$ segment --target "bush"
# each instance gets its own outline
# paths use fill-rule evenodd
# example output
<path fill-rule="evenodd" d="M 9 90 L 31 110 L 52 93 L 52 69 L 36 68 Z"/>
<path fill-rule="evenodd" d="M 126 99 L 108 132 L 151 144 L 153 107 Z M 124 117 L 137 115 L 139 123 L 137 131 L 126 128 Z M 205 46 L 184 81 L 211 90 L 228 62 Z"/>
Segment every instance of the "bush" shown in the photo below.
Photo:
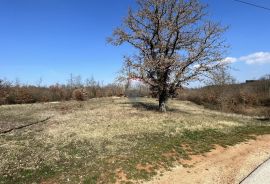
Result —
<path fill-rule="evenodd" d="M 75 89 L 72 93 L 72 98 L 75 100 L 79 101 L 83 101 L 87 100 L 87 95 L 88 97 L 86 90 L 84 89 Z"/>
<path fill-rule="evenodd" d="M 33 95 L 29 90 L 25 89 L 20 89 L 19 88 L 18 93 L 16 97 L 16 103 L 22 104 L 25 103 L 34 103 L 35 101 L 33 97 Z"/>

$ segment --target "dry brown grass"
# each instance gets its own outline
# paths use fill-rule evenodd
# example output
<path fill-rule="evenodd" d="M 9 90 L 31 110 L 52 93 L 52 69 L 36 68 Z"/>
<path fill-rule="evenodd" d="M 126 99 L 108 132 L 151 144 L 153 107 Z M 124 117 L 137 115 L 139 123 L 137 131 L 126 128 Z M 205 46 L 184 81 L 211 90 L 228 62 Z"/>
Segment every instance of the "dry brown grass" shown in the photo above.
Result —
<path fill-rule="evenodd" d="M 96 174 L 87 179 L 89 172 L 94 172 L 93 169 L 99 171 L 104 164 L 108 162 L 112 163 L 116 162 L 115 157 L 128 158 L 134 148 L 145 146 L 139 142 L 140 136 L 161 134 L 168 137 L 176 135 L 180 135 L 187 130 L 194 131 L 198 131 L 206 129 L 213 129 L 224 132 L 231 128 L 244 126 L 254 124 L 254 120 L 250 117 L 238 115 L 222 113 L 205 109 L 190 102 L 170 101 L 168 113 L 160 113 L 155 110 L 157 103 L 155 99 L 143 98 L 138 99 L 116 98 L 102 98 L 89 100 L 85 102 L 78 102 L 74 101 L 68 102 L 35 104 L 21 105 L 0 106 L 1 129 L 43 119 L 47 117 L 52 117 L 49 121 L 6 134 L 0 135 L 0 176 L 0 183 L 20 181 L 24 183 L 47 180 L 49 177 L 53 181 L 64 183 L 75 182 L 94 181 L 103 181 L 105 177 L 111 177 L 111 176 Z M 121 168 L 109 168 L 116 169 L 112 173 Z M 130 138 L 136 135 L 136 139 Z"/>

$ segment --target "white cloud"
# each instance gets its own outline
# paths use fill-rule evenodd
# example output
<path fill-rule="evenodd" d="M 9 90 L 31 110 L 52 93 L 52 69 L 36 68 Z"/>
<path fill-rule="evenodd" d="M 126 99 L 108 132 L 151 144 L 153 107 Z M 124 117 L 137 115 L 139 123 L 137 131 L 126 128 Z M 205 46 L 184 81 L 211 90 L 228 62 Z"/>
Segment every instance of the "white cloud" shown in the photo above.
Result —
<path fill-rule="evenodd" d="M 229 63 L 240 62 L 245 62 L 247 64 L 265 64 L 270 63 L 270 52 L 255 52 L 257 53 L 253 53 L 246 56 L 244 56 L 237 58 L 232 57 L 228 57 L 223 60 L 223 62 Z"/>
<path fill-rule="evenodd" d="M 239 61 L 243 61 L 247 63 L 248 64 L 263 64 L 270 63 L 270 52 L 258 52 L 245 56 L 243 56 L 238 59 Z"/>
<path fill-rule="evenodd" d="M 229 63 L 233 63 L 237 61 L 237 58 L 232 57 L 228 57 L 226 58 L 221 62 Z"/>

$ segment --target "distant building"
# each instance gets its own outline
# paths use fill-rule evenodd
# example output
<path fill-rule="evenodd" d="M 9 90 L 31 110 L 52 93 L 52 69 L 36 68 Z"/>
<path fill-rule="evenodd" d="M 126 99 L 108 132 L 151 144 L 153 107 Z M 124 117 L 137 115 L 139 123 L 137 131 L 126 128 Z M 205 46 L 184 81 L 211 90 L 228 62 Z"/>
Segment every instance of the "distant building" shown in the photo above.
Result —
<path fill-rule="evenodd" d="M 246 83 L 250 83 L 258 81 L 259 80 L 246 80 L 245 84 Z"/>

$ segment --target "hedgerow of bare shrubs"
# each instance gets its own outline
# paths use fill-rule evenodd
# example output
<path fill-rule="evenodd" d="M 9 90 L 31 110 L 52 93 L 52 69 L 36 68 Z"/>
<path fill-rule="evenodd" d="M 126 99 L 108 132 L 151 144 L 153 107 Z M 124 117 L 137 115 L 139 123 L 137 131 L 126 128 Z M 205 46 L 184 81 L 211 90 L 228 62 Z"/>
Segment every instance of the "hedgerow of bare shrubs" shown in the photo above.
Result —
<path fill-rule="evenodd" d="M 263 81 L 257 81 L 250 83 L 241 84 L 221 85 L 216 85 L 195 89 L 184 89 L 178 92 L 178 98 L 182 100 L 188 100 L 200 105 L 203 105 L 209 108 L 226 112 L 242 113 L 243 114 L 257 115 L 269 117 L 270 111 L 270 80 Z M 252 113 L 246 109 L 253 109 Z"/>
<path fill-rule="evenodd" d="M 93 81 L 89 84 L 81 85 L 83 84 L 77 85 L 72 84 L 63 85 L 57 84 L 46 87 L 47 86 L 40 86 L 17 84 L 13 84 L 5 80 L 0 80 L 0 105 L 7 104 L 16 104 L 29 103 L 42 102 L 61 101 L 65 101 L 73 99 L 76 100 L 81 100 L 79 101 L 85 100 L 89 98 L 94 98 L 114 96 L 121 96 L 124 94 L 124 90 L 123 86 L 116 84 L 110 84 L 103 86 L 97 82 Z"/>

